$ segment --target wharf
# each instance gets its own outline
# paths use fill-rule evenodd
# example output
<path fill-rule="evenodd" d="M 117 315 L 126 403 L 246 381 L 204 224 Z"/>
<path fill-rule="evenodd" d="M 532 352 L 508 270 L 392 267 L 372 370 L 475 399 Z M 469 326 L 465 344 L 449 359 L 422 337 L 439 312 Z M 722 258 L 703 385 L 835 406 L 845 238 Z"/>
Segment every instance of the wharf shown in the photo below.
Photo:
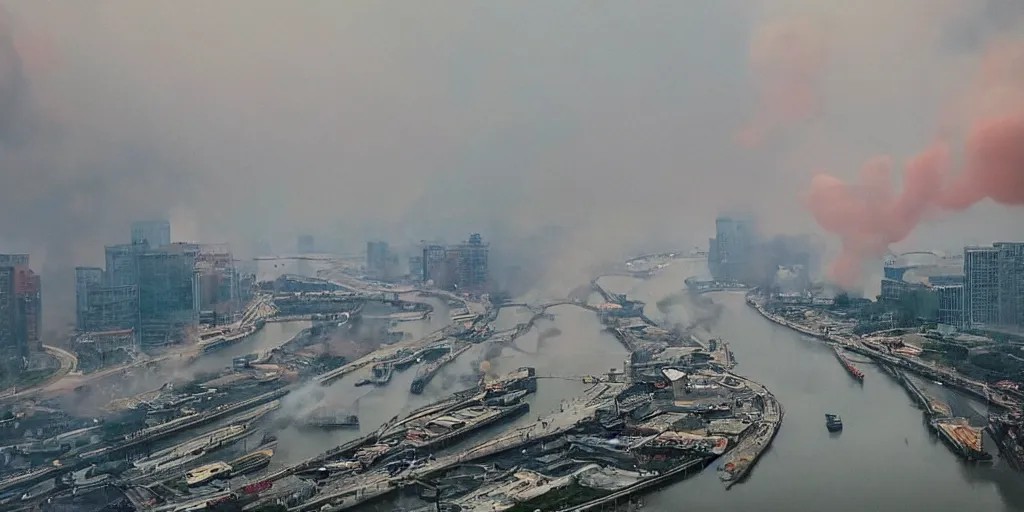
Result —
<path fill-rule="evenodd" d="M 775 323 L 792 329 L 800 333 L 825 341 L 836 343 L 844 349 L 870 358 L 875 361 L 907 370 L 971 395 L 990 404 L 1005 407 L 1005 405 L 990 400 L 990 392 L 985 384 L 965 378 L 947 371 L 943 371 L 923 363 L 905 358 L 883 353 L 872 349 L 860 343 L 854 338 L 820 332 L 767 312 L 749 293 L 746 301 L 748 305 L 755 308 L 763 317 Z"/>
<path fill-rule="evenodd" d="M 784 416 L 784 410 L 782 406 L 770 391 L 765 387 L 752 381 L 733 375 L 733 377 L 743 381 L 752 389 L 761 388 L 757 393 L 764 401 L 764 414 L 761 420 L 746 431 L 745 435 L 733 449 L 729 451 L 728 460 L 720 466 L 720 478 L 726 485 L 727 489 L 743 480 L 749 473 L 763 454 L 767 451 L 779 430 Z"/>
<path fill-rule="evenodd" d="M 991 456 L 986 453 L 983 446 L 983 429 L 970 426 L 965 418 L 956 418 L 952 419 L 944 418 L 932 420 L 931 425 L 942 440 L 948 445 L 959 455 L 969 461 L 981 461 L 990 460 Z"/>
<path fill-rule="evenodd" d="M 169 428 L 163 428 L 159 425 L 150 428 L 155 430 L 149 432 L 145 430 L 137 432 L 135 436 L 114 445 L 84 453 L 79 455 L 79 460 L 86 461 L 113 454 L 134 446 L 154 441 L 168 437 L 182 431 L 206 424 L 234 413 L 271 401 L 276 400 L 290 393 L 290 388 L 283 388 L 235 403 L 220 406 L 209 412 L 196 414 L 197 418 L 190 418 Z"/>
<path fill-rule="evenodd" d="M 702 458 L 689 461 L 659 475 L 655 477 L 643 480 L 613 493 L 570 508 L 565 509 L 561 512 L 579 512 L 596 509 L 604 510 L 604 506 L 635 494 L 664 485 L 687 475 L 693 471 L 698 471 L 704 468 L 711 462 L 712 458 Z"/>

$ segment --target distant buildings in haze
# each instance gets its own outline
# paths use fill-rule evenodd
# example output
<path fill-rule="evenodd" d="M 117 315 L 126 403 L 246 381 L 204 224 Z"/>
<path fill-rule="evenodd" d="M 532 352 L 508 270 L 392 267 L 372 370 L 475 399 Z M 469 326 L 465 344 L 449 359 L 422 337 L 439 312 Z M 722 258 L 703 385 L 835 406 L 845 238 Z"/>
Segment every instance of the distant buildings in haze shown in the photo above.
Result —
<path fill-rule="evenodd" d="M 201 312 L 210 312 L 205 317 L 231 319 L 240 309 L 240 303 L 248 298 L 245 283 L 235 267 L 233 256 L 226 246 L 176 242 L 169 241 L 170 227 L 166 221 L 133 222 L 131 234 L 133 243 L 105 247 L 106 268 L 78 267 L 75 273 L 76 307 L 76 331 L 86 334 L 85 339 L 98 339 L 96 335 L 116 332 L 118 340 L 130 340 L 134 347 L 154 347 L 179 342 L 188 338 L 188 332 L 197 327 Z"/>
<path fill-rule="evenodd" d="M 12 371 L 23 367 L 32 352 L 41 349 L 42 310 L 41 291 L 41 278 L 29 268 L 29 254 L 0 254 L 0 358 L 4 364 L 0 366 Z"/>
<path fill-rule="evenodd" d="M 938 322 L 960 328 L 987 330 L 1000 329 L 1019 330 L 1024 327 L 1024 242 L 999 242 L 989 246 L 969 246 L 964 248 L 962 256 L 942 258 L 928 253 L 909 253 L 899 257 L 889 258 L 886 263 L 882 283 L 881 300 L 898 301 L 911 296 L 916 300 L 927 300 L 931 305 L 924 310 Z"/>
<path fill-rule="evenodd" d="M 489 282 L 489 244 L 484 243 L 480 234 L 474 233 L 465 241 L 459 244 L 445 245 L 434 243 L 423 244 L 422 255 L 417 261 L 422 265 L 422 278 L 424 282 L 433 282 L 437 288 L 448 289 L 483 290 Z"/>

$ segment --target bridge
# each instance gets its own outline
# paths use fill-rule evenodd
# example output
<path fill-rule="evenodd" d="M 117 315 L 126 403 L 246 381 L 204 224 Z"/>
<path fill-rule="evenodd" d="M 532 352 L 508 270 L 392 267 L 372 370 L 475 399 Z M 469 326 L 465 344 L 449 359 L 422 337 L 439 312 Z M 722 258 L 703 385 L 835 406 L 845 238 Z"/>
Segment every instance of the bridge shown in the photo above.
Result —
<path fill-rule="evenodd" d="M 312 261 L 333 261 L 347 259 L 349 259 L 353 256 L 349 256 L 330 254 L 303 254 L 301 255 L 286 255 L 264 256 L 257 256 L 252 259 L 255 261 L 266 261 L 289 260 Z"/>

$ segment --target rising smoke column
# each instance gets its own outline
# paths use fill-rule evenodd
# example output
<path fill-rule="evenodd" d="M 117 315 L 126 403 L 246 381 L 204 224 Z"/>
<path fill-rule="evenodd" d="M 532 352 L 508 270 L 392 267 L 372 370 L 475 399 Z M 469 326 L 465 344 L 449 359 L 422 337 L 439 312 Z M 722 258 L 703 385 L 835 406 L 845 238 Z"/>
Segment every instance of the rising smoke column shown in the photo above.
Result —
<path fill-rule="evenodd" d="M 860 280 L 863 262 L 883 256 L 889 244 L 905 239 L 929 211 L 960 212 L 987 198 L 1006 206 L 1024 206 L 1024 46 L 1000 43 L 990 47 L 983 58 L 975 86 L 968 95 L 966 104 L 970 105 L 962 150 L 964 162 L 955 170 L 951 164 L 950 151 L 944 143 L 937 143 L 913 158 L 904 169 L 904 185 L 898 197 L 892 192 L 892 161 L 886 157 L 876 159 L 863 169 L 858 183 L 847 184 L 832 176 L 819 173 L 812 181 L 807 203 L 818 224 L 842 240 L 842 252 L 831 266 L 831 277 L 842 286 L 853 286 Z"/>
<path fill-rule="evenodd" d="M 818 26 L 808 20 L 790 19 L 764 24 L 754 35 L 749 50 L 752 73 L 758 90 L 758 102 L 754 116 L 736 135 L 737 141 L 745 146 L 755 146 L 761 144 L 769 133 L 783 127 L 810 119 L 819 111 L 821 102 L 818 82 L 823 72 L 826 60 L 826 47 L 824 38 Z"/>
<path fill-rule="evenodd" d="M 822 173 L 813 178 L 807 202 L 817 222 L 826 230 L 839 236 L 842 242 L 842 253 L 831 265 L 830 274 L 841 286 L 854 286 L 859 281 L 861 266 L 865 260 L 881 257 L 890 244 L 906 238 L 927 212 L 941 189 L 942 179 L 949 166 L 949 151 L 944 144 L 937 143 L 913 158 L 905 165 L 903 187 L 899 194 L 893 193 L 893 160 L 886 156 L 875 157 L 862 168 L 858 183 L 848 184 L 835 177 Z"/>

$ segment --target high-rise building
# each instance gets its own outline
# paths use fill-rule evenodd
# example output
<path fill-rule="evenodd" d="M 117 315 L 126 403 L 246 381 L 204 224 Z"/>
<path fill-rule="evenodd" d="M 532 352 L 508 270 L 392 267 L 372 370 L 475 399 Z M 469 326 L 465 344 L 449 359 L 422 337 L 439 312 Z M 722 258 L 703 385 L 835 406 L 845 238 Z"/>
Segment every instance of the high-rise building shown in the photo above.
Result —
<path fill-rule="evenodd" d="M 315 241 L 313 235 L 300 235 L 297 240 L 297 252 L 300 254 L 310 254 L 315 252 Z"/>
<path fill-rule="evenodd" d="M 409 257 L 408 262 L 408 273 L 410 277 L 415 280 L 422 280 L 423 274 L 423 259 L 422 255 L 414 255 Z"/>
<path fill-rule="evenodd" d="M 9 265 L 0 267 L 0 359 L 7 359 L 16 358 L 28 352 L 17 335 L 16 322 L 17 302 L 15 296 L 15 268 Z"/>
<path fill-rule="evenodd" d="M 14 267 L 23 266 L 27 267 L 29 264 L 29 254 L 0 254 L 0 267 Z"/>
<path fill-rule="evenodd" d="M 106 270 L 105 274 L 107 286 L 124 286 L 138 284 L 138 275 L 137 258 L 138 254 L 147 250 L 147 244 L 119 244 L 121 245 L 105 246 L 105 252 Z"/>
<path fill-rule="evenodd" d="M 964 322 L 967 327 L 976 328 L 993 327 L 999 325 L 999 251 L 994 247 L 964 247 L 964 303 L 965 317 Z"/>
<path fill-rule="evenodd" d="M 111 286 L 100 285 L 87 288 L 85 309 L 79 313 L 81 324 L 77 330 L 87 333 L 93 333 L 115 331 L 130 331 L 135 332 L 139 312 L 138 289 L 137 285 Z"/>
<path fill-rule="evenodd" d="M 196 269 L 196 262 L 200 252 L 197 244 L 174 243 L 157 250 L 141 252 L 137 255 L 139 311 L 139 342 L 144 347 L 158 346 L 183 341 L 187 330 L 197 325 L 200 302 L 199 275 Z"/>
<path fill-rule="evenodd" d="M 367 243 L 366 266 L 367 272 L 371 275 L 379 278 L 384 277 L 387 272 L 390 258 L 390 250 L 387 242 L 381 241 L 370 241 Z"/>
<path fill-rule="evenodd" d="M 938 322 L 947 325 L 959 328 L 964 327 L 964 318 L 965 310 L 964 306 L 965 294 L 963 285 L 958 284 L 956 285 L 939 285 L 930 287 L 937 296 L 938 300 Z"/>
<path fill-rule="evenodd" d="M 166 220 L 150 220 L 148 221 L 137 221 L 132 223 L 131 228 L 131 242 L 133 245 L 146 244 L 151 248 L 157 248 L 162 247 L 171 243 L 170 223 Z"/>
<path fill-rule="evenodd" d="M 41 301 L 41 279 L 28 266 L 29 260 L 27 255 L 0 255 L 0 325 L 0 358 L 12 358 L 24 361 L 29 355 L 30 351 L 41 349 L 42 306 Z"/>
<path fill-rule="evenodd" d="M 745 276 L 754 249 L 757 243 L 756 226 L 754 219 L 749 216 L 719 216 L 716 220 L 716 234 L 714 246 L 717 253 L 717 259 L 710 267 L 718 270 L 719 274 L 713 278 L 725 280 L 742 280 Z M 709 246 L 709 258 L 711 252 Z"/>
<path fill-rule="evenodd" d="M 489 256 L 489 244 L 484 243 L 480 234 L 474 233 L 469 236 L 468 240 L 453 248 L 458 252 L 457 275 L 456 283 L 459 288 L 479 290 L 487 284 L 489 276 L 488 262 Z"/>
<path fill-rule="evenodd" d="M 422 255 L 422 273 L 424 282 L 433 281 L 437 283 L 444 269 L 444 264 L 446 257 L 446 249 L 444 245 L 433 243 L 428 243 L 423 246 Z"/>
<path fill-rule="evenodd" d="M 1024 327 L 1024 243 L 1018 242 L 1002 242 L 992 244 L 998 254 L 998 291 L 997 296 L 999 316 L 999 324 L 1004 327 L 1017 328 Z"/>
<path fill-rule="evenodd" d="M 104 269 L 97 267 L 75 267 L 75 274 L 76 316 L 76 329 L 80 331 L 87 331 L 86 314 L 88 310 L 88 294 L 90 289 L 98 288 L 103 285 L 104 277 Z"/>
<path fill-rule="evenodd" d="M 199 308 L 201 312 L 213 313 L 218 320 L 233 321 L 236 314 L 242 310 L 241 303 L 240 274 L 235 265 L 233 256 L 227 244 L 209 244 L 201 246 L 196 263 L 196 270 L 198 274 L 199 302 Z"/>

